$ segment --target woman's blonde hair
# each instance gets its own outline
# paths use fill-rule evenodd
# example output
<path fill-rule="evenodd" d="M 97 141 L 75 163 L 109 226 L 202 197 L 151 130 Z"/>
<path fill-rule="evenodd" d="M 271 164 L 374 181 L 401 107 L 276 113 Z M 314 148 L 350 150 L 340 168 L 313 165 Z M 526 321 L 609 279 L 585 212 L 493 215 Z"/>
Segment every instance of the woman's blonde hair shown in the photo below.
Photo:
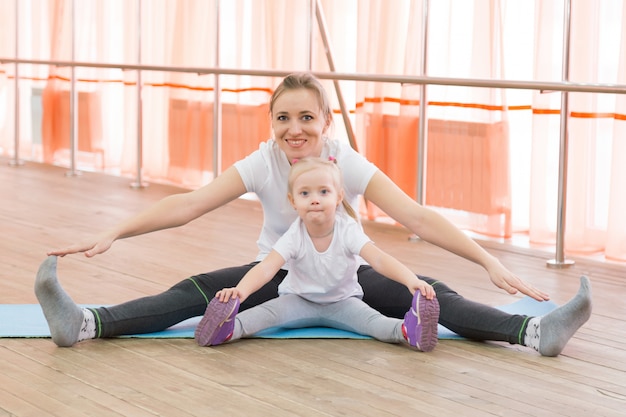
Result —
<path fill-rule="evenodd" d="M 334 157 L 329 157 L 329 159 L 325 159 L 318 157 L 308 157 L 292 161 L 291 168 L 288 177 L 288 194 L 293 196 L 293 185 L 297 178 L 304 173 L 318 168 L 327 169 L 330 173 L 335 183 L 335 185 L 338 191 L 343 190 L 343 177 Z M 344 197 L 342 200 L 342 204 L 347 214 L 351 217 L 358 221 L 358 218 L 355 211 Z"/>
<path fill-rule="evenodd" d="M 317 78 L 308 73 L 294 73 L 285 77 L 273 92 L 269 102 L 269 108 L 270 114 L 273 114 L 275 102 L 284 92 L 301 89 L 306 89 L 312 91 L 317 98 L 321 111 L 329 125 L 330 125 L 333 119 L 331 106 L 326 91 Z"/>

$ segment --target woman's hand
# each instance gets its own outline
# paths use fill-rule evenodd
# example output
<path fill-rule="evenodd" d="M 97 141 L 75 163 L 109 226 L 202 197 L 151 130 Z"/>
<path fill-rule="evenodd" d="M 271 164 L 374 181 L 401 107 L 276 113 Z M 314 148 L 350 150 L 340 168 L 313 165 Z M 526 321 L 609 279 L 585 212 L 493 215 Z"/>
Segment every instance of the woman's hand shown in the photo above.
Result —
<path fill-rule="evenodd" d="M 91 240 L 87 240 L 64 248 L 55 249 L 48 251 L 47 255 L 54 255 L 62 257 L 66 255 L 83 252 L 89 258 L 107 251 L 111 246 L 115 239 L 105 234 L 102 234 Z"/>
<path fill-rule="evenodd" d="M 487 268 L 491 281 L 498 287 L 511 294 L 516 294 L 518 291 L 538 301 L 546 301 L 550 299 L 549 295 L 539 290 L 522 280 L 507 269 L 494 257 Z"/>

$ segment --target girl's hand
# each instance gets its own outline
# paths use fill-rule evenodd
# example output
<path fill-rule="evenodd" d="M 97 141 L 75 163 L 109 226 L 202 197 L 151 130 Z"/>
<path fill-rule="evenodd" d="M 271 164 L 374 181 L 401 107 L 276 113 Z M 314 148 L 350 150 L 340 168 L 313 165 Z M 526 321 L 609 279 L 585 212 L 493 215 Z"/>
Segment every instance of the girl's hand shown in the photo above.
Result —
<path fill-rule="evenodd" d="M 234 298 L 240 297 L 240 293 L 238 289 L 235 287 L 231 287 L 233 288 L 225 288 L 217 292 L 215 297 L 219 299 L 219 301 L 224 302 L 226 302 L 231 299 L 236 299 Z"/>
<path fill-rule="evenodd" d="M 412 283 L 409 289 L 412 295 L 418 290 L 419 290 L 424 297 L 429 300 L 433 300 L 436 296 L 435 292 L 432 286 L 426 282 L 420 279 L 417 279 L 416 282 Z"/>

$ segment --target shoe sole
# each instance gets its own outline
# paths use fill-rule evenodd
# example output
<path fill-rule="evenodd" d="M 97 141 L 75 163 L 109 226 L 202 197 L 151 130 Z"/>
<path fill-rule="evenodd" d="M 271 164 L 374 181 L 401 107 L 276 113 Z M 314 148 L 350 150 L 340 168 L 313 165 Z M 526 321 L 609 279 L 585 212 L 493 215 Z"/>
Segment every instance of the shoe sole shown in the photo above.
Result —
<path fill-rule="evenodd" d="M 210 346 L 212 341 L 215 336 L 221 329 L 224 324 L 235 318 L 230 318 L 237 305 L 237 299 L 231 299 L 225 303 L 217 301 L 216 303 L 214 298 L 208 305 L 203 317 L 196 328 L 194 335 L 194 337 L 198 345 L 203 346 Z M 213 332 L 209 330 L 213 328 Z"/>
<path fill-rule="evenodd" d="M 428 300 L 420 294 L 416 299 L 417 305 L 412 306 L 414 313 L 417 317 L 417 324 L 422 326 L 421 336 L 417 343 L 417 348 L 424 352 L 432 351 L 438 343 L 438 323 L 440 307 L 437 299 Z"/>

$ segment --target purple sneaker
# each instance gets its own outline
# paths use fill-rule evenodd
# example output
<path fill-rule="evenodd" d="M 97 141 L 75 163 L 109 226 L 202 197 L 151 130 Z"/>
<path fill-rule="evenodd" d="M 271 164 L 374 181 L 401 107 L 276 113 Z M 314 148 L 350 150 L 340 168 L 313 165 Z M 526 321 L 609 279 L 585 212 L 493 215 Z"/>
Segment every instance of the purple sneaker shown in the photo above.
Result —
<path fill-rule="evenodd" d="M 429 300 L 424 297 L 420 291 L 416 291 L 413 297 L 412 306 L 410 310 L 406 313 L 404 318 L 403 329 L 406 338 L 409 344 L 424 352 L 428 352 L 433 350 L 438 342 L 438 332 L 439 304 L 437 299 Z"/>
<path fill-rule="evenodd" d="M 231 299 L 226 302 L 221 302 L 218 298 L 213 298 L 207 307 L 204 315 L 197 327 L 195 331 L 195 339 L 199 346 L 207 346 L 218 345 L 228 340 L 232 337 L 235 323 L 234 319 L 238 311 L 240 303 L 239 298 Z"/>

